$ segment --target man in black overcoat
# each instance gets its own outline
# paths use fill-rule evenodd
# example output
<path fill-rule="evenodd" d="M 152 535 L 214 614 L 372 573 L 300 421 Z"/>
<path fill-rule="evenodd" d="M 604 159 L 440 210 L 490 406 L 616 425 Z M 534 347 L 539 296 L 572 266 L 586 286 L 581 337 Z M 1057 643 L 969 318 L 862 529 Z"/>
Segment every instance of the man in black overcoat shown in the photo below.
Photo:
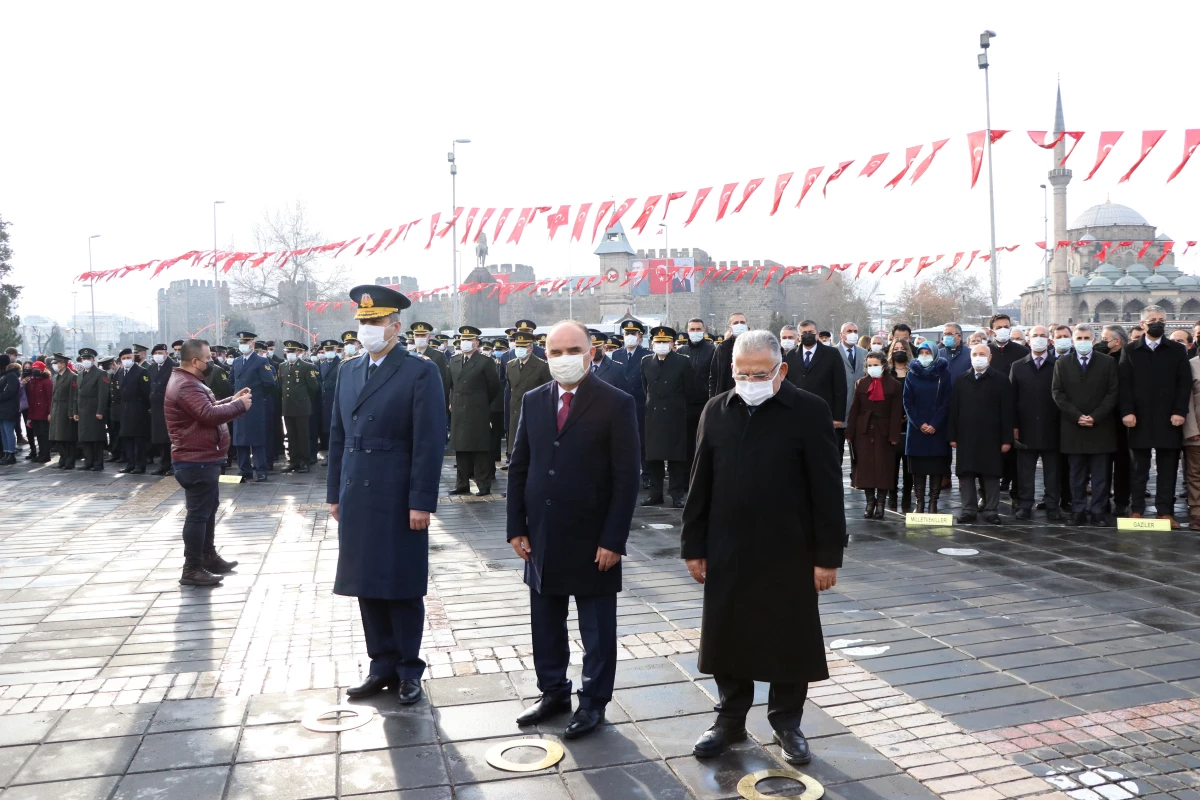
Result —
<path fill-rule="evenodd" d="M 159 467 L 151 474 L 158 475 L 173 475 L 170 451 L 171 446 L 166 423 L 164 408 L 165 391 L 176 362 L 168 357 L 168 349 L 165 343 L 154 344 L 151 353 L 151 360 L 144 365 L 149 378 L 150 390 L 150 414 L 151 420 L 150 441 L 153 458 L 159 458 Z"/>
<path fill-rule="evenodd" d="M 833 586 L 846 542 L 841 466 L 830 410 L 822 400 L 787 383 L 778 340 L 768 330 L 739 334 L 732 356 L 732 374 L 739 377 L 736 388 L 711 399 L 702 414 L 688 497 L 683 516 L 681 553 L 693 578 L 705 587 L 698 670 L 714 675 L 719 695 L 717 722 L 694 744 L 696 757 L 717 756 L 731 743 L 745 739 L 745 719 L 754 699 L 754 681 L 770 682 L 767 716 L 788 762 L 801 765 L 809 760 L 808 745 L 800 729 L 808 683 L 828 679 L 817 594 Z"/>
<path fill-rule="evenodd" d="M 1011 365 L 1009 377 L 1013 392 L 1014 434 L 1017 449 L 1016 518 L 1023 521 L 1031 518 L 1034 501 L 1036 468 L 1039 458 L 1043 466 L 1043 483 L 1047 518 L 1052 521 L 1062 521 L 1059 509 L 1060 491 L 1059 410 L 1052 397 L 1052 384 L 1056 357 L 1049 347 L 1048 331 L 1045 325 L 1035 325 L 1030 331 L 1031 353 Z"/>
<path fill-rule="evenodd" d="M 150 436 L 150 379 L 144 366 L 134 363 L 134 353 L 129 347 L 120 352 L 122 367 L 117 371 L 120 400 L 120 433 L 126 466 L 119 471 L 123 473 L 145 474 L 147 444 Z"/>
<path fill-rule="evenodd" d="M 670 480 L 669 492 L 674 508 L 683 508 L 688 478 L 687 404 L 694 390 L 694 375 L 689 358 L 672 351 L 671 344 L 675 337 L 675 330 L 660 325 L 651 330 L 652 354 L 644 357 L 641 366 L 642 387 L 646 397 L 646 420 L 645 448 L 651 480 L 650 495 L 641 505 L 648 506 L 663 504 L 664 462 L 668 464 Z"/>
<path fill-rule="evenodd" d="M 1011 319 L 1008 314 L 1001 312 L 991 318 L 989 325 L 994 334 L 994 342 L 989 344 L 992 355 L 991 368 L 996 370 L 1006 377 L 1010 376 L 1012 365 L 1029 354 L 1031 349 L 1012 339 L 1013 332 Z M 1010 492 L 1014 508 L 1018 505 L 1017 482 L 1018 456 L 1015 448 L 1003 455 L 1004 467 L 999 490 Z"/>
<path fill-rule="evenodd" d="M 848 404 L 847 399 L 846 371 L 845 363 L 835 350 L 821 345 L 817 337 L 817 324 L 811 320 L 804 320 L 798 325 L 799 345 L 786 354 L 784 360 L 788 364 L 787 380 L 798 387 L 823 399 L 830 408 L 835 428 L 842 428 Z"/>
<path fill-rule="evenodd" d="M 688 456 L 689 465 L 694 456 L 695 450 L 695 440 L 701 414 L 708 398 L 707 387 L 710 367 L 716 350 L 715 346 L 707 334 L 703 320 L 698 317 L 688 320 L 687 333 L 687 343 L 677 348 L 676 352 L 689 358 L 693 369 L 694 391 L 687 404 Z"/>
<path fill-rule="evenodd" d="M 1119 363 L 1119 405 L 1122 422 L 1128 430 L 1128 442 L 1132 458 L 1130 482 L 1132 517 L 1141 518 L 1146 510 L 1145 494 L 1149 477 L 1151 450 L 1154 450 L 1156 473 L 1155 509 L 1158 518 L 1171 520 L 1172 529 L 1180 527 L 1173 517 L 1174 497 L 1182 439 L 1182 427 L 1186 419 L 1191 393 L 1191 372 L 1185 346 L 1165 338 L 1165 313 L 1160 307 L 1151 305 L 1142 310 L 1142 323 L 1146 335 L 1124 347 Z"/>
<path fill-rule="evenodd" d="M 971 368 L 954 382 L 946 433 L 956 451 L 955 466 L 959 481 L 963 510 L 957 521 L 963 525 L 975 522 L 977 514 L 976 478 L 982 479 L 984 491 L 984 512 L 986 522 L 1000 525 L 1001 519 L 998 513 L 999 483 L 1003 470 L 1003 455 L 1012 449 L 1014 429 L 1013 400 L 1009 378 L 990 367 L 991 352 L 987 344 L 976 344 L 970 350 Z"/>

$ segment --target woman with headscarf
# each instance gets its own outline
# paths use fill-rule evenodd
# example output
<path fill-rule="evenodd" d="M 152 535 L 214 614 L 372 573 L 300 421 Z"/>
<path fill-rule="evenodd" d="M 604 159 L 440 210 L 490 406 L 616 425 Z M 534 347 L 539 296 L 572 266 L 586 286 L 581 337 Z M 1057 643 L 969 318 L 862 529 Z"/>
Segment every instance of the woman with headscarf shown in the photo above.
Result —
<path fill-rule="evenodd" d="M 929 487 L 929 513 L 938 513 L 937 505 L 942 487 L 942 478 L 950 475 L 951 450 L 945 431 L 949 410 L 952 381 L 948 362 L 943 358 L 938 357 L 930 342 L 924 342 L 918 346 L 916 362 L 910 364 L 903 390 L 903 408 L 908 420 L 905 451 L 913 478 L 917 513 L 926 513 L 925 487 L 927 482 Z"/>
<path fill-rule="evenodd" d="M 896 485 L 894 450 L 901 437 L 901 384 L 885 372 L 886 357 L 884 353 L 872 351 L 865 358 L 866 375 L 855 382 L 853 399 L 847 422 L 847 439 L 851 442 L 856 458 L 852 461 L 851 486 L 865 490 L 866 500 L 864 518 L 882 519 L 884 515 L 884 493 Z"/>
<path fill-rule="evenodd" d="M 897 510 L 897 486 L 903 476 L 903 492 L 899 507 L 905 513 L 912 511 L 912 499 L 913 477 L 905 451 L 907 439 L 907 416 L 902 414 L 901 438 L 895 449 L 895 455 L 897 482 L 889 490 L 887 498 L 887 507 L 893 511 Z M 909 339 L 897 338 L 891 344 L 887 371 L 903 388 L 914 357 Z"/>

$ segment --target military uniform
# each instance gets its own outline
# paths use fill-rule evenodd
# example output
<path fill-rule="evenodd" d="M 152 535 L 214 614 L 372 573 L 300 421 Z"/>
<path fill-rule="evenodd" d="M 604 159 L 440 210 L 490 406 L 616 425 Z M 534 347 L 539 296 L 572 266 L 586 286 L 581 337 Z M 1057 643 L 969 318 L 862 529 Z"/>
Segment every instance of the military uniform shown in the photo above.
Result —
<path fill-rule="evenodd" d="M 442 380 L 446 402 L 449 407 L 450 385 L 448 366 L 448 359 L 438 346 L 438 342 L 434 339 L 433 328 L 429 323 L 417 321 L 412 323 L 410 333 L 411 340 L 415 340 L 416 346 L 415 353 L 429 359 L 438 367 L 439 375 Z"/>
<path fill-rule="evenodd" d="M 76 380 L 77 385 L 71 415 L 77 422 L 77 438 L 84 457 L 83 467 L 102 472 L 104 461 L 104 448 L 107 438 L 106 421 L 109 411 L 111 384 L 108 373 L 94 364 L 97 353 L 92 348 L 82 348 L 79 354 L 80 361 L 91 360 L 94 366 L 80 370 Z"/>
<path fill-rule="evenodd" d="M 126 465 L 120 472 L 140 474 L 145 472 L 147 446 L 150 434 L 150 382 L 145 367 L 135 363 L 127 369 L 122 367 L 115 372 L 119 397 L 120 431 L 123 455 Z M 121 358 L 133 354 L 129 348 L 121 351 Z"/>
<path fill-rule="evenodd" d="M 303 346 L 299 342 L 290 340 L 283 342 L 290 358 L 279 367 L 279 387 L 281 398 L 281 409 L 286 426 L 289 462 L 287 472 L 309 472 L 309 427 L 314 395 L 319 396 L 320 388 L 315 371 L 311 364 L 299 360 L 298 355 Z M 295 354 L 296 360 L 290 360 Z"/>
<path fill-rule="evenodd" d="M 221 400 L 232 396 L 233 390 L 229 378 L 229 369 L 219 360 L 227 353 L 227 349 L 221 345 L 210 349 L 213 355 L 210 372 L 203 380 L 204 384 L 212 391 L 217 400 Z"/>
<path fill-rule="evenodd" d="M 328 450 L 329 439 L 338 370 L 342 360 L 337 354 L 336 349 L 338 344 L 336 340 L 326 340 L 322 343 L 327 357 L 319 362 L 318 366 L 321 395 L 321 412 L 319 450 L 324 451 Z"/>
<path fill-rule="evenodd" d="M 54 375 L 49 423 L 49 438 L 52 445 L 57 447 L 59 454 L 59 460 L 56 466 L 60 469 L 73 469 L 76 461 L 77 424 L 73 418 L 73 411 L 77 389 L 76 376 L 68 366 L 70 359 L 56 352 L 54 356 L 59 368 Z"/>
<path fill-rule="evenodd" d="M 490 493 L 494 462 L 489 463 L 491 441 L 490 436 L 490 404 L 500 390 L 498 371 L 492 360 L 475 351 L 480 330 L 472 326 L 464 326 L 459 330 L 464 342 L 471 342 L 472 352 L 452 356 L 449 365 L 451 391 L 450 406 L 452 415 L 450 429 L 450 446 L 456 453 L 457 480 L 452 494 L 470 494 L 469 481 L 473 476 L 481 496 Z"/>
<path fill-rule="evenodd" d="M 651 486 L 650 495 L 642 505 L 655 505 L 663 503 L 664 461 L 669 463 L 670 485 L 669 490 L 674 508 L 683 508 L 688 479 L 688 442 L 687 405 L 695 390 L 695 377 L 689 358 L 669 350 L 662 356 L 657 351 L 664 346 L 669 349 L 677 334 L 671 328 L 660 326 L 651 330 L 652 344 L 656 351 L 643 359 L 641 366 L 642 383 L 646 398 L 645 425 L 645 453 L 650 466 Z"/>
<path fill-rule="evenodd" d="M 652 353 L 638 342 L 631 347 L 622 341 L 623 346 L 613 352 L 612 360 L 619 368 L 613 385 L 634 397 L 642 453 L 642 488 L 649 488 L 650 477 L 648 461 L 645 453 L 646 435 L 646 398 L 641 376 L 642 360 Z M 646 333 L 646 328 L 640 321 L 628 320 L 620 327 L 623 337 L 640 337 Z"/>
<path fill-rule="evenodd" d="M 151 449 L 154 456 L 160 459 L 159 467 L 152 474 L 159 475 L 173 474 L 171 467 L 170 440 L 166 424 L 164 405 L 166 388 L 175 365 L 174 361 L 166 356 L 167 349 L 166 344 L 156 344 L 151 351 L 152 359 L 145 365 L 150 384 Z M 153 357 L 160 354 L 164 357 L 163 364 L 156 363 Z"/>
<path fill-rule="evenodd" d="M 117 359 L 111 356 L 100 360 L 98 364 L 107 374 L 110 382 L 109 397 L 109 403 L 105 412 L 107 437 L 108 462 L 114 462 L 120 460 L 121 454 L 120 429 L 120 407 L 116 366 Z"/>
<path fill-rule="evenodd" d="M 535 354 L 532 350 L 534 339 L 531 332 L 518 332 L 514 337 L 513 357 L 508 361 L 505 373 L 509 412 L 506 420 L 508 433 L 507 446 L 508 454 L 511 454 L 518 427 L 523 399 L 526 393 L 552 380 L 547 362 Z M 525 348 L 528 352 L 524 359 L 514 354 L 517 348 Z"/>
<path fill-rule="evenodd" d="M 493 480 L 495 476 L 496 464 L 501 461 L 504 434 L 507 424 L 504 406 L 504 393 L 502 388 L 491 401 L 489 419 L 491 429 L 491 441 L 490 454 Z M 508 342 L 506 338 L 498 338 L 492 342 L 493 350 L 490 356 L 496 368 L 498 382 L 502 387 L 505 377 L 499 360 L 508 352 Z"/>
<path fill-rule="evenodd" d="M 274 392 L 276 384 L 274 370 L 266 356 L 254 351 L 234 359 L 230 375 L 235 393 L 246 387 L 251 390 L 252 404 L 246 413 L 237 418 L 234 424 L 232 442 L 237 449 L 238 468 L 244 480 L 253 479 L 260 482 L 267 480 L 269 433 L 273 413 L 269 401 L 270 394 Z M 256 335 L 250 332 L 238 332 L 238 338 L 243 343 L 253 342 Z"/>

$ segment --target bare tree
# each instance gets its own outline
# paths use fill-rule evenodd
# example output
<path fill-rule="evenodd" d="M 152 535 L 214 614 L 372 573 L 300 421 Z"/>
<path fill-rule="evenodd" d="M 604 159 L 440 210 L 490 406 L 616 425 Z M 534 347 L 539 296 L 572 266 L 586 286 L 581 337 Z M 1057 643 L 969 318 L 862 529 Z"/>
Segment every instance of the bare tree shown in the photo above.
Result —
<path fill-rule="evenodd" d="M 931 277 L 913 280 L 905 285 L 898 298 L 893 323 L 902 321 L 924 327 L 938 327 L 949 321 L 965 322 L 976 324 L 987 317 L 990 307 L 990 301 L 978 278 L 978 274 L 969 274 L 964 271 L 939 271 Z"/>

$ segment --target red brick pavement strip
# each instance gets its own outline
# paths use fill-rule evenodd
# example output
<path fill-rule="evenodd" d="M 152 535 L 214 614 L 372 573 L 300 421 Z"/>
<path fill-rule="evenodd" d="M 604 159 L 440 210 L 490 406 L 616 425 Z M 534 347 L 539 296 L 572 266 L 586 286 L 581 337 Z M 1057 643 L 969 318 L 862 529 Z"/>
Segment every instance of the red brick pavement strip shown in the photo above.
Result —
<path fill-rule="evenodd" d="M 1010 753 L 1058 744 L 1067 741 L 1082 741 L 1119 736 L 1131 732 L 1200 724 L 1200 699 L 1183 699 L 1173 701 L 1077 716 L 1024 726 L 995 729 L 974 734 L 977 739 L 999 753 Z"/>

